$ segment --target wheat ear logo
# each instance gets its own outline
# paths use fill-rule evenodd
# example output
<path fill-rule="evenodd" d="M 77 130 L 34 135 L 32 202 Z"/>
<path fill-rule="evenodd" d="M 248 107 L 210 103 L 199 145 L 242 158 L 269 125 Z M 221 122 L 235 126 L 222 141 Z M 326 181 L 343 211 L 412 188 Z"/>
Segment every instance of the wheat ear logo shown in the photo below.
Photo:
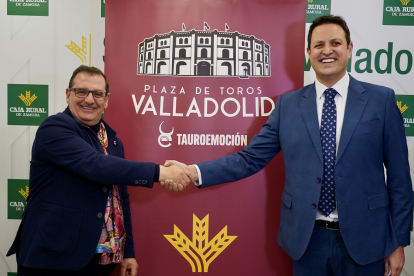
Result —
<path fill-rule="evenodd" d="M 180 229 L 174 224 L 174 235 L 163 235 L 181 254 L 190 264 L 193 272 L 196 272 L 196 265 L 197 267 L 197 272 L 208 272 L 208 268 L 212 261 L 230 245 L 238 236 L 227 236 L 227 225 L 210 241 L 208 240 L 209 236 L 209 215 L 206 215 L 201 221 L 193 213 L 193 241 L 190 241 Z"/>
<path fill-rule="evenodd" d="M 401 114 L 409 108 L 405 103 L 404 106 L 401 106 L 402 102 L 401 101 L 397 101 L 397 105 L 401 113 Z"/>
<path fill-rule="evenodd" d="M 22 94 L 18 97 L 24 102 L 26 106 L 30 106 L 32 102 L 33 103 L 36 99 L 37 97 L 34 93 L 31 97 L 30 95 L 30 91 L 26 91 L 26 96 L 22 96 L 24 95 Z"/>
<path fill-rule="evenodd" d="M 313 0 L 307 0 L 308 3 L 313 3 Z"/>
<path fill-rule="evenodd" d="M 71 44 L 69 45 L 65 45 L 68 49 L 74 53 L 77 57 L 79 57 L 82 63 L 86 63 L 87 61 L 88 51 L 87 47 L 88 48 L 87 38 L 82 35 L 82 47 L 80 47 L 75 43 L 71 40 Z M 89 35 L 89 68 L 91 65 L 91 35 Z"/>
<path fill-rule="evenodd" d="M 21 188 L 19 192 L 25 199 L 26 200 L 29 194 L 29 188 L 30 187 L 26 186 L 26 190 L 24 190 Z"/>
<path fill-rule="evenodd" d="M 409 0 L 400 0 L 403 5 L 407 5 L 409 1 L 410 3 L 410 0 Z"/>

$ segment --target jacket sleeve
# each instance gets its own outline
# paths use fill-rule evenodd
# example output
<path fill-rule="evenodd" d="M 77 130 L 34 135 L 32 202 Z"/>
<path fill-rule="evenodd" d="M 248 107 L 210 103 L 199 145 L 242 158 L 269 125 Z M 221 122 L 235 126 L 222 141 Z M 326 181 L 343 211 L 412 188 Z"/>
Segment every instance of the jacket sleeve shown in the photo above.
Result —
<path fill-rule="evenodd" d="M 64 114 L 48 117 L 39 128 L 37 132 L 33 147 L 33 156 L 32 160 L 36 160 L 36 164 L 32 162 L 32 166 L 39 166 L 51 164 L 62 168 L 72 173 L 99 183 L 110 185 L 116 184 L 121 185 L 140 186 L 152 188 L 154 176 L 155 163 L 149 162 L 137 162 L 123 159 L 119 157 L 109 155 L 105 155 L 98 150 L 100 145 L 98 141 L 93 141 L 92 137 L 79 127 L 75 121 L 70 117 Z M 98 143 L 95 148 L 93 142 Z"/>
<path fill-rule="evenodd" d="M 282 98 L 283 95 L 280 95 L 276 104 L 276 108 L 272 112 L 268 120 L 262 127 L 259 133 L 254 136 L 251 141 L 249 146 L 238 152 L 212 161 L 203 162 L 197 164 L 200 170 L 202 179 L 202 185 L 198 187 L 202 188 L 224 183 L 236 181 L 252 175 L 258 172 L 266 166 L 281 149 L 279 137 L 280 113 Z"/>
<path fill-rule="evenodd" d="M 391 217 L 397 239 L 400 245 L 410 245 L 410 227 L 412 218 L 413 206 L 413 198 L 412 185 L 408 157 L 408 152 L 404 126 L 402 116 L 396 104 L 394 91 L 391 90 L 388 98 L 385 115 L 384 138 L 384 164 L 387 170 L 387 188 L 389 196 Z"/>

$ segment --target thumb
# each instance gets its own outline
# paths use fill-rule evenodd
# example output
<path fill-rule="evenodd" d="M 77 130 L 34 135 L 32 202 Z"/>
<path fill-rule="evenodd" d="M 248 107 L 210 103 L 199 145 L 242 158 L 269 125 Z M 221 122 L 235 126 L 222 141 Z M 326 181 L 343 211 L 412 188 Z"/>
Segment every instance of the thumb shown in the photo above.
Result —
<path fill-rule="evenodd" d="M 166 160 L 164 166 L 167 167 L 174 165 L 176 165 L 177 161 L 173 160 Z"/>
<path fill-rule="evenodd" d="M 121 266 L 120 272 L 120 276 L 125 276 L 126 270 L 126 265 L 122 263 Z"/>
<path fill-rule="evenodd" d="M 391 275 L 389 274 L 390 270 L 389 261 L 386 259 L 384 263 L 385 266 L 384 269 L 385 267 L 384 272 L 384 276 Z"/>

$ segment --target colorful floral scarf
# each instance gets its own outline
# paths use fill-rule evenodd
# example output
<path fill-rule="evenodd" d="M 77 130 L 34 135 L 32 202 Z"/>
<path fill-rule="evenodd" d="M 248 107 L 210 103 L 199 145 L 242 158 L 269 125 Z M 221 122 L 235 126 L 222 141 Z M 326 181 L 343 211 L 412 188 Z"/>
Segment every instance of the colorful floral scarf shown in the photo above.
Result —
<path fill-rule="evenodd" d="M 122 206 L 120 198 L 118 186 L 113 185 L 108 197 L 106 205 L 104 221 L 102 231 L 96 251 L 98 253 L 102 253 L 99 264 L 122 263 L 123 257 L 125 244 L 126 234 L 124 226 L 124 220 Z M 99 131 L 98 132 L 98 136 L 104 151 L 105 155 L 109 155 L 106 149 L 108 145 L 107 134 L 103 123 L 101 122 Z"/>

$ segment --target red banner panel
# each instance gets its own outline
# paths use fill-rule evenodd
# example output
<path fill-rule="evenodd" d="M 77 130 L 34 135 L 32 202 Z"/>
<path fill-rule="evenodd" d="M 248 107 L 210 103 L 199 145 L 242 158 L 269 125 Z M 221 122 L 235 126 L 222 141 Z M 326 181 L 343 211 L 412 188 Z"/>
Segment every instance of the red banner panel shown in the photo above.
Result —
<path fill-rule="evenodd" d="M 243 149 L 266 121 L 280 94 L 303 87 L 305 12 L 306 1 L 302 0 L 192 0 L 126 0 L 122 1 L 106 0 L 106 38 L 105 69 L 110 85 L 109 107 L 105 112 L 105 119 L 117 132 L 125 146 L 127 160 L 150 161 L 162 164 L 168 159 L 175 159 L 189 164 L 218 158 Z M 206 189 L 197 189 L 193 184 L 181 193 L 166 191 L 157 185 L 152 189 L 130 188 L 136 257 L 139 264 L 139 275 L 192 275 L 201 271 L 213 275 L 291 275 L 291 260 L 276 243 L 280 217 L 281 196 L 284 182 L 284 169 L 281 153 L 260 172 L 243 180 Z"/>

